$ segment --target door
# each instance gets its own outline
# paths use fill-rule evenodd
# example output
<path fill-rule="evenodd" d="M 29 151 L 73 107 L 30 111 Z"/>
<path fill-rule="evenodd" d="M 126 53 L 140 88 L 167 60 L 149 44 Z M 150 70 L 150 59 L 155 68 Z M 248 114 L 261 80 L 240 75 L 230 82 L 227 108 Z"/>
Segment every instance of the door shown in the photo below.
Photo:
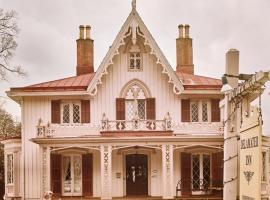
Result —
<path fill-rule="evenodd" d="M 148 195 L 148 162 L 147 155 L 141 154 L 132 154 L 126 156 L 126 194 L 129 195 Z"/>
<path fill-rule="evenodd" d="M 63 158 L 63 174 L 62 172 L 63 178 L 63 186 L 62 191 L 63 189 L 63 195 L 68 196 L 81 196 L 82 194 L 82 162 L 81 155 L 64 155 Z"/>

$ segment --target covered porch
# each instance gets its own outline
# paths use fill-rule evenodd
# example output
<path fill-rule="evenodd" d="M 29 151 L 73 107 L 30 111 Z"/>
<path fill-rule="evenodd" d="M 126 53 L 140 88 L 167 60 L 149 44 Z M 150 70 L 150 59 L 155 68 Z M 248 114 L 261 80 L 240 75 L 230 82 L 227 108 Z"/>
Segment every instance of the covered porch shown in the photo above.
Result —
<path fill-rule="evenodd" d="M 223 154 L 222 146 L 223 144 L 223 138 L 219 136 L 210 136 L 213 138 L 169 137 L 157 137 L 149 138 L 145 137 L 137 138 L 85 138 L 81 139 L 75 138 L 45 138 L 33 139 L 32 141 L 40 144 L 42 160 L 42 193 L 52 190 L 54 199 L 135 199 L 139 198 L 148 199 L 194 199 L 214 198 L 219 197 L 222 193 L 222 188 L 219 184 L 223 182 L 222 178 L 217 171 L 221 170 L 223 175 L 223 168 L 219 164 L 222 159 L 219 155 Z"/>

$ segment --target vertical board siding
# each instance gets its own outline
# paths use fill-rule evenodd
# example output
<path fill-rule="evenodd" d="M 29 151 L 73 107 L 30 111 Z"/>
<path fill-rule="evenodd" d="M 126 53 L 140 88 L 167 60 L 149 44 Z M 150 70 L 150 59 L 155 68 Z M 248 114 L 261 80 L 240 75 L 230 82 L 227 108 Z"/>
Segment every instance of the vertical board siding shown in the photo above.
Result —
<path fill-rule="evenodd" d="M 120 98 L 120 94 L 123 87 L 130 81 L 134 79 L 137 79 L 143 82 L 149 89 L 152 96 L 150 97 L 156 99 L 156 119 L 163 119 L 167 112 L 169 112 L 175 122 L 179 122 L 181 113 L 180 108 L 181 103 L 180 100 L 173 92 L 172 84 L 168 83 L 168 76 L 162 73 L 162 67 L 156 64 L 156 60 L 153 55 L 149 55 L 149 53 L 144 53 L 143 58 L 143 71 L 134 72 L 128 71 L 127 64 L 127 54 L 122 52 L 114 58 L 114 64 L 108 67 L 108 74 L 102 77 L 102 84 L 98 86 L 98 92 L 96 97 L 91 100 L 91 108 L 94 112 L 91 112 L 91 119 L 93 119 L 91 122 L 99 124 L 102 118 L 102 114 L 105 113 L 109 120 L 116 120 L 116 106 L 112 104 L 114 104 L 116 98 Z"/>

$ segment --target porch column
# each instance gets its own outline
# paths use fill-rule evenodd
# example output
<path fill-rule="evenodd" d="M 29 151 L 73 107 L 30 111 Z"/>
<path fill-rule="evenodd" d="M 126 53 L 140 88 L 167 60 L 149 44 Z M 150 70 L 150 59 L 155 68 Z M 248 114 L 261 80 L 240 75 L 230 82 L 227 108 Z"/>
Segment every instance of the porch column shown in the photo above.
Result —
<path fill-rule="evenodd" d="M 111 186 L 112 180 L 111 172 L 112 174 L 112 164 L 111 157 L 112 149 L 111 145 L 101 145 L 100 151 L 101 153 L 101 200 L 111 200 L 112 198 Z"/>
<path fill-rule="evenodd" d="M 174 199 L 174 194 L 173 175 L 173 145 L 171 145 L 165 144 L 167 145 L 162 145 L 162 164 L 163 186 L 163 194 L 162 198 L 165 199 Z"/>
<path fill-rule="evenodd" d="M 43 192 L 42 190 L 41 196 L 43 196 L 45 192 L 47 192 L 51 190 L 50 181 L 50 168 L 51 170 L 50 161 L 50 155 L 51 151 L 49 146 L 47 147 L 43 147 L 42 150 L 42 172 L 43 170 L 42 178 Z"/>

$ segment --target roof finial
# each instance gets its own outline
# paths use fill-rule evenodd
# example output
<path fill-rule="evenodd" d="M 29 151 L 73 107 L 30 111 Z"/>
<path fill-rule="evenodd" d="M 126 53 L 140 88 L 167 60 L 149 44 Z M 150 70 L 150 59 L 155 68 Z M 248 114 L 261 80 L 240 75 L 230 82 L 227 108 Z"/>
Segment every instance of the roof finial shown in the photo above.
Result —
<path fill-rule="evenodd" d="M 132 0 L 132 10 L 136 10 L 136 0 Z"/>

